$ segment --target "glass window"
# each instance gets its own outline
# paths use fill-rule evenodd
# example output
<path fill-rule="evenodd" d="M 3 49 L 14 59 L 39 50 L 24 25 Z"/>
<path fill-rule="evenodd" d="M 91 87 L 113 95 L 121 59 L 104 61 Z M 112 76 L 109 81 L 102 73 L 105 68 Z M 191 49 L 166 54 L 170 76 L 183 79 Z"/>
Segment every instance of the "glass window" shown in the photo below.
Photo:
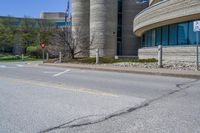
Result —
<path fill-rule="evenodd" d="M 150 31 L 152 30 L 148 31 L 147 35 L 148 33 L 148 47 L 151 47 L 152 45 L 152 31 Z"/>
<path fill-rule="evenodd" d="M 178 25 L 178 44 L 182 45 L 183 44 L 188 44 L 188 23 L 181 23 L 179 24 Z"/>
<path fill-rule="evenodd" d="M 148 45 L 148 34 L 147 33 L 149 32 L 146 32 L 145 35 L 145 47 L 149 46 Z"/>
<path fill-rule="evenodd" d="M 144 33 L 141 39 L 141 47 L 145 47 L 145 35 Z"/>
<path fill-rule="evenodd" d="M 188 37 L 189 41 L 189 45 L 196 44 L 196 35 L 194 31 L 193 30 L 193 22 L 189 22 L 189 33 Z"/>
<path fill-rule="evenodd" d="M 178 36 L 176 35 L 178 35 L 177 32 L 177 24 L 172 24 L 174 25 L 170 25 L 169 28 L 169 45 L 177 45 Z"/>
<path fill-rule="evenodd" d="M 157 28 L 156 31 L 156 46 L 161 45 L 161 28 Z"/>
<path fill-rule="evenodd" d="M 196 43 L 196 32 L 193 31 L 193 21 L 188 21 L 190 22 L 187 22 L 175 24 L 170 25 L 161 27 L 154 29 L 148 31 L 144 33 L 141 42 L 142 43 L 141 46 L 144 47 L 148 47 L 157 46 L 162 44 L 163 46 L 172 45 L 195 45 Z M 200 32 L 199 34 L 199 45 L 200 43 Z"/>
<path fill-rule="evenodd" d="M 155 45 L 156 39 L 156 31 L 154 30 L 152 30 L 152 46 L 157 46 Z"/>
<path fill-rule="evenodd" d="M 193 22 L 189 22 L 189 36 L 188 34 L 189 45 L 193 45 L 196 44 L 196 32 L 193 31 L 193 23 L 195 22 L 191 21 Z M 200 42 L 200 32 L 198 36 L 199 36 L 199 44 Z"/>
<path fill-rule="evenodd" d="M 162 45 L 164 46 L 168 45 L 169 35 L 168 30 L 168 26 L 163 26 L 162 29 Z"/>

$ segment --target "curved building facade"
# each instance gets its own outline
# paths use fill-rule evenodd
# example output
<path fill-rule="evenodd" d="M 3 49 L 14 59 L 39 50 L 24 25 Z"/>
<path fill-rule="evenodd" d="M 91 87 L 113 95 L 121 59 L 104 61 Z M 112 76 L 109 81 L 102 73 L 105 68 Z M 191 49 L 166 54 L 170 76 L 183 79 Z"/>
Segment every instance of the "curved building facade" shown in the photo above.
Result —
<path fill-rule="evenodd" d="M 158 45 L 162 45 L 164 48 L 164 60 L 178 60 L 176 59 L 191 61 L 195 61 L 195 52 L 196 38 L 196 34 L 193 30 L 193 22 L 200 19 L 200 1 L 198 0 L 150 0 L 150 6 L 141 12 L 135 17 L 134 22 L 134 31 L 137 36 L 141 37 L 141 44 L 139 50 L 139 58 L 157 58 L 157 50 Z M 199 37 L 200 39 L 200 34 Z"/>

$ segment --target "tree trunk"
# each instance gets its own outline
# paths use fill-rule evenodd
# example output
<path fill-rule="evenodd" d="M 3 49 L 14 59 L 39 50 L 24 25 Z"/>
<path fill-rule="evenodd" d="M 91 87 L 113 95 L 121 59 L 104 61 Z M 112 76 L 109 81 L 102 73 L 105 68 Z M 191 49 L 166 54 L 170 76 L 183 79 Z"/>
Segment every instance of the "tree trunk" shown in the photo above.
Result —
<path fill-rule="evenodd" d="M 24 50 L 24 54 L 27 54 L 27 47 L 25 47 Z"/>
<path fill-rule="evenodd" d="M 74 50 L 71 50 L 71 58 L 74 59 L 75 59 Z"/>

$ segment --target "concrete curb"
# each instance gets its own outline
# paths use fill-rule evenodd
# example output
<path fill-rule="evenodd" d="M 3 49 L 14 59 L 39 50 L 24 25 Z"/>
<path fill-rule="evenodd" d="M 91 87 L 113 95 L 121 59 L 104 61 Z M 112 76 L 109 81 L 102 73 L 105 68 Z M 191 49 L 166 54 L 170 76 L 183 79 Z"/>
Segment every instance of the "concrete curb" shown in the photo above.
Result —
<path fill-rule="evenodd" d="M 76 64 L 69 64 L 65 63 L 65 64 L 62 63 L 58 64 L 47 63 L 43 64 L 38 64 L 41 66 L 56 67 L 67 68 L 82 69 L 91 70 L 106 71 L 119 72 L 126 73 L 143 74 L 153 75 L 166 76 L 178 77 L 185 78 L 200 79 L 200 72 L 194 71 L 181 71 L 175 70 L 161 69 L 156 69 L 138 68 L 133 68 L 119 67 L 115 67 L 99 65 L 94 65 Z"/>

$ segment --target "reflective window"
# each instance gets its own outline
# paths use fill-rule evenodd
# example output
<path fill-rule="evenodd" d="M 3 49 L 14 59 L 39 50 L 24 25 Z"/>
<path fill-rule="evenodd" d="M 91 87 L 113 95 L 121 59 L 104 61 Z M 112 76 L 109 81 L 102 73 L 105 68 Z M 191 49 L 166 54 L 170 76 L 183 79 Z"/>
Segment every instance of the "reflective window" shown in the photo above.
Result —
<path fill-rule="evenodd" d="M 196 32 L 193 31 L 193 21 L 189 21 L 189 22 L 174 24 L 157 28 L 155 29 L 150 30 L 144 33 L 142 39 L 142 47 L 152 47 L 156 46 L 161 45 L 161 44 L 165 46 L 170 45 L 192 45 L 196 44 Z M 199 45 L 200 43 L 200 32 L 199 34 Z"/>
<path fill-rule="evenodd" d="M 152 31 L 150 29 L 150 32 L 149 30 L 147 34 L 148 38 L 148 44 L 147 42 L 148 47 L 151 47 L 152 45 Z"/>
<path fill-rule="evenodd" d="M 141 47 L 145 47 L 145 34 L 143 34 L 141 41 Z"/>
<path fill-rule="evenodd" d="M 179 24 L 178 25 L 178 44 L 183 45 L 184 44 L 188 44 L 188 23 L 181 23 Z"/>
<path fill-rule="evenodd" d="M 151 35 L 152 39 L 152 46 L 155 46 L 156 42 L 156 30 L 152 30 L 152 37 Z"/>
<path fill-rule="evenodd" d="M 163 28 L 162 26 L 162 45 L 164 46 L 168 45 L 169 36 L 168 31 L 168 26 L 164 26 Z"/>
<path fill-rule="evenodd" d="M 196 32 L 193 31 L 193 22 L 189 22 L 189 33 L 188 37 L 189 41 L 189 44 L 192 45 L 196 44 Z M 199 45 L 200 43 L 200 33 L 198 34 L 199 38 Z"/>
<path fill-rule="evenodd" d="M 177 45 L 178 36 L 177 31 L 177 24 L 172 24 L 174 25 L 170 25 L 169 28 L 169 45 Z"/>
<path fill-rule="evenodd" d="M 157 28 L 156 31 L 156 46 L 161 45 L 161 28 Z"/>
<path fill-rule="evenodd" d="M 145 35 L 145 44 L 144 42 L 146 48 L 147 46 L 148 48 L 148 34 L 147 33 L 149 32 L 146 32 Z"/>
<path fill-rule="evenodd" d="M 193 30 L 193 22 L 189 22 L 189 37 L 188 35 L 189 40 L 189 44 L 196 44 L 196 34 Z"/>

